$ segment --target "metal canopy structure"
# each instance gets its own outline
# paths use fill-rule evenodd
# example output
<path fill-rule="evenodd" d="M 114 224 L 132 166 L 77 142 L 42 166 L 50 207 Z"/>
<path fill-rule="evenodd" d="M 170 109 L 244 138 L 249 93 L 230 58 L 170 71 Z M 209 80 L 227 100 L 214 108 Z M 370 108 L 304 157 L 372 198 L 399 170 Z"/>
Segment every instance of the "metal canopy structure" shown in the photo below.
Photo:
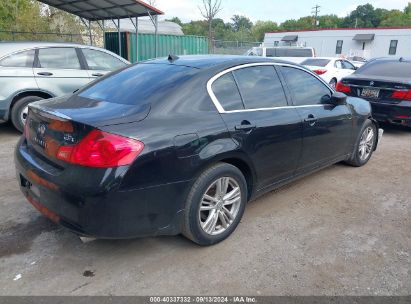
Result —
<path fill-rule="evenodd" d="M 79 17 L 88 29 L 90 37 L 90 44 L 93 45 L 91 22 L 97 22 L 100 27 L 103 31 L 103 36 L 104 38 L 105 26 L 104 21 L 111 20 L 117 29 L 119 38 L 119 55 L 121 56 L 122 47 L 121 46 L 121 38 L 120 19 L 124 19 L 129 18 L 136 30 L 137 57 L 138 59 L 138 17 L 149 17 L 153 23 L 155 28 L 156 43 L 155 46 L 155 52 L 156 58 L 158 53 L 158 15 L 163 15 L 164 13 L 158 9 L 140 0 L 37 0 L 40 2 L 75 15 Z"/>

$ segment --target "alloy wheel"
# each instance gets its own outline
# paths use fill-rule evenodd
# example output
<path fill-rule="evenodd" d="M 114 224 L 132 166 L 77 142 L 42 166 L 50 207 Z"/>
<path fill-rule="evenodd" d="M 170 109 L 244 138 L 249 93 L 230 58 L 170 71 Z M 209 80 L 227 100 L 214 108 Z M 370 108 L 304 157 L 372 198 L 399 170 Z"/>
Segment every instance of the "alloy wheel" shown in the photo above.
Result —
<path fill-rule="evenodd" d="M 212 183 L 211 185 L 204 194 L 200 205 L 199 214 L 200 225 L 204 232 L 210 235 L 218 235 L 226 231 L 234 222 L 239 212 L 241 204 L 241 190 L 237 181 L 229 177 L 221 177 Z"/>
<path fill-rule="evenodd" d="M 372 152 L 374 146 L 375 134 L 374 129 L 371 127 L 367 127 L 362 134 L 361 137 L 358 150 L 359 152 L 359 156 L 362 161 L 367 160 L 370 155 Z"/>

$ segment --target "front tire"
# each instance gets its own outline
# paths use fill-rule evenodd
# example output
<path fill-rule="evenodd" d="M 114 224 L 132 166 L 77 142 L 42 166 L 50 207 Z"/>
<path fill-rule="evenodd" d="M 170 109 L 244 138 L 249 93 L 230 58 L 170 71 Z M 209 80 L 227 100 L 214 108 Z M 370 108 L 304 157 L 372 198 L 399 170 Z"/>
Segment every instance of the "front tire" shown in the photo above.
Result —
<path fill-rule="evenodd" d="M 371 120 L 367 120 L 361 130 L 360 135 L 356 143 L 354 153 L 349 161 L 347 161 L 348 164 L 357 167 L 363 166 L 368 163 L 375 149 L 375 146 L 377 142 L 377 135 L 378 137 L 377 129 L 375 125 Z"/>
<path fill-rule="evenodd" d="M 43 98 L 36 96 L 26 96 L 16 101 L 11 110 L 11 120 L 14 126 L 18 131 L 23 132 L 25 122 L 28 112 L 28 105 L 33 102 L 38 101 L 43 99 Z"/>
<path fill-rule="evenodd" d="M 182 234 L 199 245 L 206 246 L 215 244 L 220 242 L 227 238 L 236 228 L 242 218 L 247 200 L 247 186 L 245 178 L 239 169 L 229 164 L 223 163 L 218 163 L 203 172 L 193 185 L 186 201 L 185 216 Z"/>

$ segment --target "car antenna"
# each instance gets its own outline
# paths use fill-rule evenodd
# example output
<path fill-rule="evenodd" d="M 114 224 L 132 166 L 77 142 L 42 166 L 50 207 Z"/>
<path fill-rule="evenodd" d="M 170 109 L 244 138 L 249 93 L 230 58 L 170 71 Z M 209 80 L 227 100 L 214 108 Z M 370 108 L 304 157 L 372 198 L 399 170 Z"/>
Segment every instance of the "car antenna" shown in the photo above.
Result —
<path fill-rule="evenodd" d="M 168 61 L 172 62 L 171 63 L 179 59 L 179 57 L 175 55 L 171 54 L 169 54 L 168 59 Z"/>

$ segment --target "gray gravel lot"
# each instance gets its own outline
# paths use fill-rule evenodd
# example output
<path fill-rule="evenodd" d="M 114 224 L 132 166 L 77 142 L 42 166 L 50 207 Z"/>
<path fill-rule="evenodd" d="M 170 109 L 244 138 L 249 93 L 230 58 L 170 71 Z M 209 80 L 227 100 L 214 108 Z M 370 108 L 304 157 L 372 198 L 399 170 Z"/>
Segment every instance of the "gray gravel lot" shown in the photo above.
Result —
<path fill-rule="evenodd" d="M 234 295 L 242 294 L 255 295 L 411 295 L 411 130 L 391 127 L 387 128 L 380 148 L 368 165 L 359 169 L 339 164 L 312 175 L 259 199 L 248 206 L 243 219 L 234 235 L 224 242 L 213 247 L 201 248 L 182 237 L 165 237 L 118 241 L 97 241 L 84 244 L 73 234 L 51 223 L 42 217 L 26 201 L 17 186 L 13 162 L 13 150 L 19 135 L 8 125 L 0 125 L 0 295 Z"/>

